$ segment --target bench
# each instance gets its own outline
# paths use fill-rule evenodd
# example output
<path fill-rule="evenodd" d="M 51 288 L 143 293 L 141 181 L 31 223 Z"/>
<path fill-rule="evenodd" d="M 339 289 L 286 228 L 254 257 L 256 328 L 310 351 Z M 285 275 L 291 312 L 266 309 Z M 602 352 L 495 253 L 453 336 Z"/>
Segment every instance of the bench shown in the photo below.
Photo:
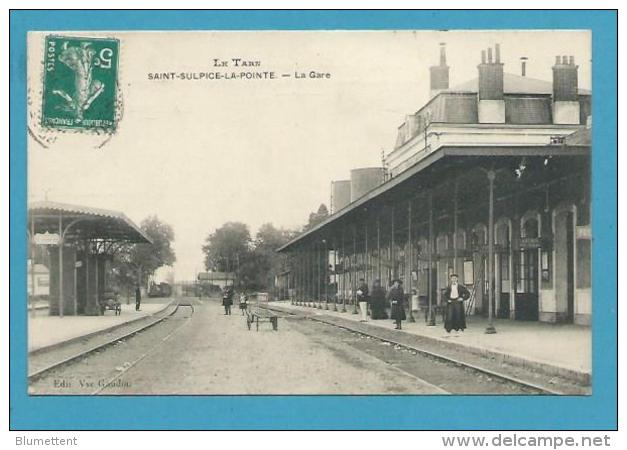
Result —
<path fill-rule="evenodd" d="M 246 309 L 247 321 L 247 326 L 250 331 L 252 324 L 255 323 L 257 332 L 259 329 L 259 322 L 270 322 L 274 331 L 278 331 L 278 316 L 270 311 L 256 308 L 256 309 Z"/>

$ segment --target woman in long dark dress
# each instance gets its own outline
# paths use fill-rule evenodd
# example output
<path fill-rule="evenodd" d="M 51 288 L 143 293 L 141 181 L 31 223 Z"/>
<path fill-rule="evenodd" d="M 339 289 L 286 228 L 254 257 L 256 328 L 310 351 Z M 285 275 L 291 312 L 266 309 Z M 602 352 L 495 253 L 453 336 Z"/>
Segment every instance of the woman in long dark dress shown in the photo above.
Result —
<path fill-rule="evenodd" d="M 376 279 L 373 284 L 370 297 L 371 309 L 371 319 L 376 320 L 385 319 L 389 318 L 385 309 L 386 303 L 386 293 L 381 284 L 380 280 Z"/>
<path fill-rule="evenodd" d="M 404 293 L 402 287 L 402 283 L 399 279 L 395 280 L 393 285 L 388 293 L 388 299 L 391 305 L 391 317 L 395 322 L 395 329 L 402 329 L 401 322 L 406 319 L 406 315 L 404 307 Z"/>
<path fill-rule="evenodd" d="M 462 331 L 466 328 L 465 310 L 464 301 L 470 298 L 470 293 L 464 285 L 458 284 L 458 278 L 457 274 L 452 274 L 450 277 L 450 283 L 444 293 L 444 298 L 446 301 L 445 320 L 444 327 L 449 334 L 451 330 Z"/>

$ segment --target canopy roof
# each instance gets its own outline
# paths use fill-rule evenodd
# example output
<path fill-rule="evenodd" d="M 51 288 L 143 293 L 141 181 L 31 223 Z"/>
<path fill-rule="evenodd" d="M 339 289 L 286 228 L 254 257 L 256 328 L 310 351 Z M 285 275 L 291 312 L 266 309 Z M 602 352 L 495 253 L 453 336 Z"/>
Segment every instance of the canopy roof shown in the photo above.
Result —
<path fill-rule="evenodd" d="M 95 239 L 111 241 L 124 241 L 134 243 L 152 243 L 151 239 L 132 221 L 122 212 L 84 206 L 47 201 L 30 203 L 29 208 L 29 228 L 33 226 L 35 234 L 42 233 L 58 233 L 60 224 L 63 231 L 67 229 L 66 238 L 83 239 Z"/>
<path fill-rule="evenodd" d="M 304 241 L 316 235 L 329 226 L 368 208 L 374 202 L 385 203 L 390 201 L 389 196 L 395 192 L 399 193 L 403 186 L 413 180 L 426 187 L 434 185 L 446 177 L 446 171 L 453 165 L 469 165 L 473 161 L 481 161 L 490 165 L 517 162 L 523 157 L 535 158 L 558 157 L 585 157 L 590 155 L 590 145 L 565 145 L 560 144 L 541 146 L 443 146 L 433 151 L 409 168 L 383 183 L 330 216 L 312 228 L 300 234 L 276 250 L 283 252 Z"/>

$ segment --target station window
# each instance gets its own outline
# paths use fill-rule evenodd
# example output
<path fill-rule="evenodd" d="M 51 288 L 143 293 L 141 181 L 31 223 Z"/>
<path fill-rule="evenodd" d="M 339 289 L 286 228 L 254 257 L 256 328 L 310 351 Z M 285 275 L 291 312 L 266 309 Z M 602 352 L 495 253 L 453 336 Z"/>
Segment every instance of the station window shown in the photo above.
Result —
<path fill-rule="evenodd" d="M 503 253 L 500 257 L 500 266 L 501 280 L 504 281 L 509 281 L 510 277 L 509 270 L 509 261 L 508 254 Z"/>
<path fill-rule="evenodd" d="M 519 293 L 537 294 L 538 290 L 537 275 L 537 250 L 526 250 L 518 252 L 515 261 L 516 283 L 516 291 Z"/>

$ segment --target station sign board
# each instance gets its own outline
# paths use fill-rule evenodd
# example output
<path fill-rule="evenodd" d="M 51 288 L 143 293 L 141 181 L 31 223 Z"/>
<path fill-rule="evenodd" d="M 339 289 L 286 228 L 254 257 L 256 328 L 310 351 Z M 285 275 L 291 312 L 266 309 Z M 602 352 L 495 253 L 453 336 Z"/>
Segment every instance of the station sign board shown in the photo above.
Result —
<path fill-rule="evenodd" d="M 47 233 L 40 233 L 34 235 L 34 243 L 38 245 L 59 245 L 60 239 L 59 234 L 45 232 Z"/>

